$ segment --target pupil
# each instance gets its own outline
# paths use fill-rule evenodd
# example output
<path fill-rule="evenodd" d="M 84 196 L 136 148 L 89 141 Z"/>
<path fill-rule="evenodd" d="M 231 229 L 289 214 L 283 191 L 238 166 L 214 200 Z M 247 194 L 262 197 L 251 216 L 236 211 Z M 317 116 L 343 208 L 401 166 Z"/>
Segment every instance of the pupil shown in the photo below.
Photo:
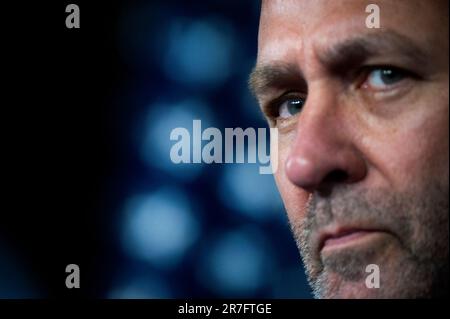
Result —
<path fill-rule="evenodd" d="M 297 99 L 298 100 L 293 100 L 289 101 L 288 105 L 288 109 L 290 114 L 294 114 L 298 113 L 303 105 L 303 100 Z"/>
<path fill-rule="evenodd" d="M 385 84 L 390 84 L 400 80 L 402 77 L 400 73 L 395 71 L 391 69 L 386 69 L 382 70 L 382 79 Z"/>

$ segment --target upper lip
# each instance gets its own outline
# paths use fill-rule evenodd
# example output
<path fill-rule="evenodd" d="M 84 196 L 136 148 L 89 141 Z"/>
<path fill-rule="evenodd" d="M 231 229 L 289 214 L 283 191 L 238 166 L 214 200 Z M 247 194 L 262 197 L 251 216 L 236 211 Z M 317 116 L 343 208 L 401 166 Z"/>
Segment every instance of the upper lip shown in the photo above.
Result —
<path fill-rule="evenodd" d="M 337 226 L 333 227 L 330 227 L 319 232 L 318 238 L 320 239 L 318 241 L 319 245 L 318 250 L 321 251 L 324 246 L 327 239 L 340 237 L 354 232 L 363 231 L 369 232 L 371 231 L 375 232 L 376 231 L 382 231 L 379 229 L 370 228 L 355 226 Z"/>

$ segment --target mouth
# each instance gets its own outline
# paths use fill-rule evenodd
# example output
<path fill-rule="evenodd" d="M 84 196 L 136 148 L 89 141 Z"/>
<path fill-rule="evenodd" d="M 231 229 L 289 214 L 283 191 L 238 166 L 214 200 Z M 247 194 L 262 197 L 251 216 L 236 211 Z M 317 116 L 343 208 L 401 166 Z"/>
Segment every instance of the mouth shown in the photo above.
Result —
<path fill-rule="evenodd" d="M 345 248 L 370 240 L 376 237 L 385 231 L 374 229 L 348 228 L 342 228 L 331 231 L 327 231 L 323 232 L 320 236 L 319 245 L 319 252 L 328 251 Z"/>

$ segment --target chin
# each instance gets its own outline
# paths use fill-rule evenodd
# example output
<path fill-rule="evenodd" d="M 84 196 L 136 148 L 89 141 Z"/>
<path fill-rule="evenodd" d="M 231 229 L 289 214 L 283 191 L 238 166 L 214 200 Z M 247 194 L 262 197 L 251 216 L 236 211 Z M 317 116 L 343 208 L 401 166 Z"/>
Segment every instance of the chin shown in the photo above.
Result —
<path fill-rule="evenodd" d="M 386 276 L 384 282 L 382 282 L 379 288 L 368 288 L 365 283 L 365 280 L 351 281 L 345 280 L 339 275 L 335 273 L 331 273 L 326 276 L 322 277 L 319 281 L 326 283 L 319 288 L 314 290 L 316 298 L 323 299 L 405 299 L 428 298 L 438 297 L 439 296 L 434 296 L 428 278 L 424 277 L 417 281 L 413 280 L 407 282 L 407 285 L 403 282 L 397 280 L 397 276 L 390 274 L 392 276 Z M 441 288 L 440 291 L 446 291 L 448 296 L 448 285 L 446 290 Z"/>
<path fill-rule="evenodd" d="M 343 279 L 338 275 L 333 273 L 319 280 L 319 281 L 327 283 L 321 285 L 314 290 L 315 297 L 319 299 L 375 299 L 382 298 L 380 288 L 374 288 L 370 289 L 366 287 L 364 280 L 360 281 L 347 281 Z"/>
<path fill-rule="evenodd" d="M 356 283 L 345 283 L 336 288 L 329 290 L 331 291 L 324 292 L 324 295 L 318 297 L 322 299 L 377 299 L 390 298 L 388 297 L 383 297 L 383 296 L 379 288 L 368 289 L 364 284 Z"/>

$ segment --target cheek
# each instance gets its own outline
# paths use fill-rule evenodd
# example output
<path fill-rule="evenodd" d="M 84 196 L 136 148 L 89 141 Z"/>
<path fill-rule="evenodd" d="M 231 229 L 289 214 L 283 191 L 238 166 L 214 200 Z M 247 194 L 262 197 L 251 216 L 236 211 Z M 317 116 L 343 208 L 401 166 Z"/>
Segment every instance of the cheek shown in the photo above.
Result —
<path fill-rule="evenodd" d="M 372 179 L 379 179 L 371 184 L 382 184 L 381 179 L 387 180 L 391 187 L 398 190 L 406 190 L 424 183 L 435 181 L 439 181 L 443 182 L 448 181 L 448 167 L 449 163 L 448 148 L 449 144 L 448 129 L 448 113 L 444 116 L 426 116 L 418 117 L 407 122 L 399 123 L 396 129 L 381 138 L 369 138 L 365 139 L 364 143 L 374 168 L 380 174 L 372 174 Z"/>

